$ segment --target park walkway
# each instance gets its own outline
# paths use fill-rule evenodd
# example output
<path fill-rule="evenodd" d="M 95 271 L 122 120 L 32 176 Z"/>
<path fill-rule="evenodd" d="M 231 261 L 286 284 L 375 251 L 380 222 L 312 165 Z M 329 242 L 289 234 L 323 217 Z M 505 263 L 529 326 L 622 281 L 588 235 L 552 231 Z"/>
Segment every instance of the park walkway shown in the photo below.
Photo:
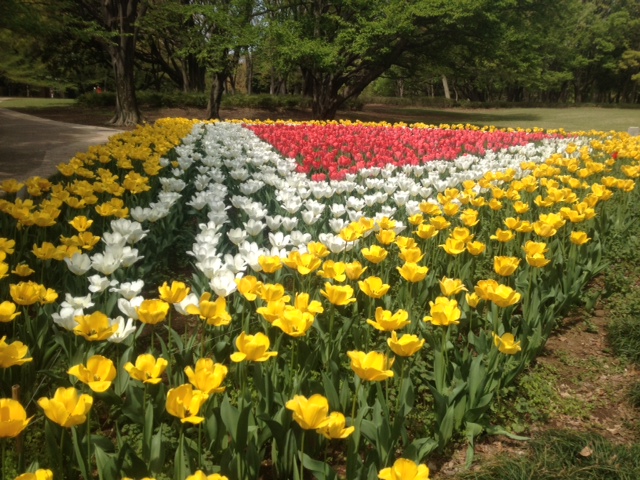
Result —
<path fill-rule="evenodd" d="M 28 115 L 1 108 L 1 102 L 7 98 L 0 98 L 0 181 L 10 178 L 14 178 L 21 181 L 35 175 L 47 177 L 56 172 L 56 166 L 63 162 L 67 162 L 75 155 L 80 152 L 85 152 L 90 146 L 106 143 L 109 137 L 120 132 L 120 130 L 58 122 Z"/>

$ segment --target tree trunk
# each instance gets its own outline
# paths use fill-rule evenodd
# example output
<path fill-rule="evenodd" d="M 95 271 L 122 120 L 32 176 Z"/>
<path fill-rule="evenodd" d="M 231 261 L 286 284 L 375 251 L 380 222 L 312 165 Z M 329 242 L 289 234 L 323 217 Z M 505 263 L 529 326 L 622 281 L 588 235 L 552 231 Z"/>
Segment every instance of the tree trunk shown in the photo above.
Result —
<path fill-rule="evenodd" d="M 446 75 L 443 74 L 442 77 L 442 81 L 444 92 L 445 97 L 446 99 L 450 99 L 451 98 L 450 93 L 448 82 Z"/>
<path fill-rule="evenodd" d="M 219 114 L 226 76 L 227 78 L 226 72 L 215 72 L 213 76 L 206 114 L 206 119 L 221 119 Z"/>
<path fill-rule="evenodd" d="M 103 17 L 108 30 L 118 34 L 113 41 L 107 44 L 107 49 L 110 55 L 114 71 L 116 91 L 116 110 L 114 116 L 109 123 L 118 126 L 129 126 L 142 123 L 143 119 L 138 107 L 135 91 L 134 66 L 134 60 L 137 32 L 136 21 L 145 14 L 145 7 L 139 7 L 139 0 L 104 0 L 103 7 Z"/>
<path fill-rule="evenodd" d="M 253 61 L 252 56 L 250 51 L 248 51 L 245 58 L 246 58 L 246 90 L 248 95 L 252 94 L 253 71 Z"/>

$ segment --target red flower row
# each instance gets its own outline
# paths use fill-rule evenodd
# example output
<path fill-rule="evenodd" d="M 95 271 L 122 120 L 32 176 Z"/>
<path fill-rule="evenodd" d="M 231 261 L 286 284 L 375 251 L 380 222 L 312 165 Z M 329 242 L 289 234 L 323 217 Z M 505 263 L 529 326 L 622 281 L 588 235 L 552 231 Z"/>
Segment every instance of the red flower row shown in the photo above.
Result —
<path fill-rule="evenodd" d="M 282 155 L 296 159 L 299 163 L 298 172 L 310 175 L 315 180 L 341 180 L 348 173 L 356 173 L 364 168 L 383 167 L 389 163 L 400 167 L 406 165 L 418 165 L 435 160 L 453 160 L 464 154 L 483 155 L 490 150 L 496 151 L 511 146 L 535 142 L 552 136 L 541 132 L 528 133 L 523 131 L 496 131 L 490 132 L 474 130 L 419 129 L 386 126 L 342 125 L 298 125 L 271 124 L 267 125 L 247 125 L 258 137 L 274 146 Z"/>

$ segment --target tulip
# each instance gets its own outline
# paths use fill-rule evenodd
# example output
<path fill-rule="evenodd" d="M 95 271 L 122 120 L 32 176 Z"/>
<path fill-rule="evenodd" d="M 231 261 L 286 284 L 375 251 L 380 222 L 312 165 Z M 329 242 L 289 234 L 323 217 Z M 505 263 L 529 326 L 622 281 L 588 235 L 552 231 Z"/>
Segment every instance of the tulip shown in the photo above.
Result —
<path fill-rule="evenodd" d="M 33 417 L 27 419 L 26 412 L 22 406 L 17 400 L 0 398 L 0 439 L 17 437 L 27 426 Z"/>
<path fill-rule="evenodd" d="M 378 352 L 372 352 L 350 351 L 346 353 L 351 358 L 351 368 L 362 380 L 369 381 L 382 381 L 395 376 L 391 368 L 394 360 L 389 360 L 387 356 Z"/>
<path fill-rule="evenodd" d="M 259 332 L 255 335 L 248 335 L 243 331 L 236 340 L 236 347 L 239 351 L 232 354 L 230 358 L 234 362 L 238 363 L 244 361 L 250 361 L 263 362 L 278 354 L 277 352 L 272 352 L 268 351 L 270 344 L 269 338 L 264 334 Z"/>
<path fill-rule="evenodd" d="M 44 397 L 38 400 L 38 404 L 44 411 L 48 419 L 65 428 L 76 426 L 86 422 L 88 414 L 93 404 L 93 399 L 90 395 L 84 394 L 80 395 L 78 391 L 72 387 L 69 388 L 59 387 L 54 394 L 52 399 Z"/>
<path fill-rule="evenodd" d="M 32 358 L 24 358 L 28 351 L 28 347 L 18 340 L 8 345 L 5 341 L 7 337 L 4 336 L 0 338 L 0 368 L 8 368 L 15 365 L 20 365 L 32 361 Z"/>
<path fill-rule="evenodd" d="M 248 275 L 236 280 L 237 288 L 240 293 L 249 301 L 255 301 L 260 292 L 263 285 L 256 277 L 251 275 Z"/>
<path fill-rule="evenodd" d="M 73 220 L 68 222 L 71 226 L 79 232 L 83 232 L 89 229 L 93 225 L 93 221 L 84 216 L 76 216 Z"/>
<path fill-rule="evenodd" d="M 88 359 L 86 368 L 83 364 L 74 365 L 68 370 L 68 374 L 76 377 L 82 382 L 88 385 L 92 391 L 99 393 L 106 391 L 110 387 L 112 382 L 116 375 L 116 368 L 111 360 L 100 355 L 95 355 Z"/>
<path fill-rule="evenodd" d="M 490 240 L 495 240 L 502 243 L 506 243 L 511 241 L 515 237 L 514 233 L 510 230 L 506 229 L 508 230 L 497 229 L 495 234 L 490 236 Z"/>
<path fill-rule="evenodd" d="M 170 304 L 160 299 L 144 299 L 138 308 L 135 309 L 139 320 L 145 324 L 154 325 L 164 321 L 169 311 Z"/>
<path fill-rule="evenodd" d="M 396 331 L 392 331 L 392 337 L 386 341 L 390 348 L 396 355 L 405 357 L 412 356 L 422 348 L 425 342 L 425 339 L 419 339 L 416 335 L 408 334 L 403 334 L 402 337 L 398 338 Z"/>
<path fill-rule="evenodd" d="M 390 285 L 384 284 L 382 279 L 378 277 L 373 276 L 367 278 L 363 281 L 359 281 L 358 284 L 362 292 L 368 296 L 372 298 L 380 298 L 386 294 L 390 288 Z"/>
<path fill-rule="evenodd" d="M 335 262 L 332 260 L 326 260 L 322 266 L 322 270 L 317 271 L 317 275 L 323 278 L 331 279 L 337 282 L 344 282 L 346 279 L 346 264 L 343 262 Z"/>
<path fill-rule="evenodd" d="M 573 231 L 570 235 L 570 239 L 571 243 L 572 243 L 579 246 L 585 244 L 591 240 L 592 239 L 588 237 L 586 232 L 578 231 Z"/>
<path fill-rule="evenodd" d="M 303 430 L 314 430 L 326 427 L 329 423 L 328 413 L 329 407 L 327 398 L 319 394 L 315 394 L 308 398 L 301 395 L 297 395 L 292 399 L 286 402 L 285 407 L 293 412 L 293 418 L 300 426 Z"/>
<path fill-rule="evenodd" d="M 16 305 L 9 301 L 3 301 L 0 305 L 0 323 L 7 323 L 15 319 L 19 315 L 22 313 L 16 311 Z"/>
<path fill-rule="evenodd" d="M 498 284 L 495 280 L 489 279 L 491 280 L 479 280 L 474 288 L 475 293 L 480 299 L 485 300 L 490 300 L 489 294 L 496 288 L 497 288 Z"/>
<path fill-rule="evenodd" d="M 26 277 L 29 276 L 34 273 L 36 271 L 32 269 L 26 264 L 23 263 L 18 265 L 10 272 L 22 277 Z"/>
<path fill-rule="evenodd" d="M 331 412 L 328 417 L 328 424 L 325 426 L 315 430 L 329 440 L 334 439 L 345 439 L 355 431 L 355 426 L 346 427 L 346 418 L 341 412 Z"/>
<path fill-rule="evenodd" d="M 331 253 L 328 249 L 323 243 L 319 242 L 309 242 L 307 245 L 307 251 L 311 254 L 321 259 L 327 257 Z"/>
<path fill-rule="evenodd" d="M 422 223 L 424 224 L 419 225 L 416 233 L 419 238 L 426 240 L 432 238 L 438 234 L 438 230 L 434 226 L 430 224 L 426 224 Z"/>
<path fill-rule="evenodd" d="M 429 469 L 426 465 L 422 464 L 419 465 L 410 460 L 401 458 L 396 460 L 392 467 L 382 469 L 378 474 L 378 478 L 382 480 L 429 480 Z"/>
<path fill-rule="evenodd" d="M 268 323 L 272 323 L 282 315 L 286 307 L 289 306 L 283 297 L 277 300 L 273 301 L 269 301 L 266 306 L 260 307 L 256 309 L 256 313 L 262 316 Z"/>
<path fill-rule="evenodd" d="M 519 265 L 521 260 L 517 257 L 495 256 L 494 259 L 494 270 L 498 275 L 503 276 L 509 276 L 513 274 Z"/>
<path fill-rule="evenodd" d="M 225 476 L 217 473 L 206 475 L 202 470 L 197 470 L 193 475 L 189 475 L 185 480 L 230 480 Z"/>
<path fill-rule="evenodd" d="M 480 301 L 480 299 L 476 293 L 470 293 L 472 294 L 467 293 L 466 295 L 465 293 L 465 298 L 469 307 L 474 308 L 476 308 Z"/>
<path fill-rule="evenodd" d="M 512 355 L 517 353 L 521 351 L 520 342 L 515 342 L 514 336 L 510 333 L 504 333 L 501 337 L 498 335 L 492 332 L 494 343 L 498 348 L 501 353 Z"/>
<path fill-rule="evenodd" d="M 261 255 L 258 259 L 258 262 L 264 273 L 274 273 L 282 268 L 282 259 L 276 256 L 270 257 L 265 255 Z"/>
<path fill-rule="evenodd" d="M 197 416 L 201 407 L 208 399 L 208 395 L 198 390 L 194 390 L 192 384 L 184 384 L 178 387 L 170 389 L 167 394 L 166 405 L 166 409 L 168 413 L 180 419 L 181 423 L 185 423 L 198 424 L 204 422 L 204 417 Z"/>
<path fill-rule="evenodd" d="M 449 299 L 446 297 L 437 297 L 435 302 L 429 302 L 430 306 L 430 316 L 424 316 L 423 321 L 432 323 L 432 325 L 439 326 L 448 326 L 452 324 L 458 324 L 461 316 L 461 312 L 455 299 Z"/>
<path fill-rule="evenodd" d="M 383 229 L 377 234 L 376 235 L 376 239 L 383 245 L 388 245 L 394 242 L 396 237 L 396 234 L 394 230 L 387 229 Z"/>
<path fill-rule="evenodd" d="M 10 284 L 10 295 L 14 303 L 24 306 L 28 306 L 40 301 L 42 292 L 44 288 L 42 285 L 31 281 L 26 282 L 20 282 L 17 284 Z"/>
<path fill-rule="evenodd" d="M 472 209 L 465 209 L 459 216 L 462 223 L 468 227 L 472 227 L 478 224 L 479 220 L 478 219 L 479 211 Z"/>
<path fill-rule="evenodd" d="M 54 480 L 53 472 L 48 469 L 39 469 L 32 473 L 31 472 L 22 474 L 15 478 L 15 480 Z"/>
<path fill-rule="evenodd" d="M 164 282 L 163 285 L 158 288 L 159 292 L 160 299 L 170 304 L 174 304 L 179 303 L 186 298 L 190 291 L 190 289 L 182 282 L 177 281 L 173 281 L 170 287 L 167 282 Z"/>
<path fill-rule="evenodd" d="M 363 267 L 359 261 L 355 261 L 353 262 L 345 264 L 345 272 L 347 276 L 350 280 L 358 280 L 362 275 L 369 267 Z"/>
<path fill-rule="evenodd" d="M 400 275 L 407 281 L 412 283 L 416 283 L 422 281 L 426 276 L 428 274 L 429 268 L 425 266 L 420 266 L 415 263 L 405 262 L 402 267 L 396 267 Z"/>
<path fill-rule="evenodd" d="M 162 375 L 168 365 L 167 359 L 161 358 L 156 359 L 152 354 L 141 354 L 136 358 L 135 365 L 130 362 L 127 362 L 124 367 L 125 371 L 134 379 L 144 383 L 153 384 L 159 384 L 162 380 Z"/>
<path fill-rule="evenodd" d="M 424 256 L 424 254 L 419 247 L 415 246 L 409 247 L 405 245 L 404 247 L 399 246 L 400 250 L 399 258 L 403 260 L 404 262 L 409 263 L 418 263 Z"/>
<path fill-rule="evenodd" d="M 315 300 L 310 301 L 310 297 L 308 293 L 297 293 L 295 299 L 294 304 L 295 308 L 303 312 L 308 312 L 314 316 L 320 314 L 324 312 L 324 308 L 323 308 L 321 303 Z"/>
<path fill-rule="evenodd" d="M 309 313 L 301 311 L 291 306 L 287 306 L 283 310 L 282 314 L 272 322 L 273 326 L 280 328 L 283 332 L 292 337 L 300 337 L 305 335 L 314 322 L 314 316 Z"/>
<path fill-rule="evenodd" d="M 199 305 L 187 305 L 186 310 L 189 315 L 198 315 L 201 320 L 206 321 L 208 325 L 219 327 L 228 325 L 231 322 L 232 318 L 225 308 L 227 306 L 225 297 L 219 297 L 214 301 L 210 301 L 211 296 L 211 292 L 204 292 L 200 298 Z"/>
<path fill-rule="evenodd" d="M 388 251 L 378 245 L 373 245 L 368 248 L 366 247 L 361 250 L 362 255 L 369 261 L 372 263 L 377 264 L 381 263 L 388 255 Z"/>
<path fill-rule="evenodd" d="M 405 310 L 399 310 L 392 314 L 392 312 L 381 307 L 377 307 L 375 313 L 375 321 L 367 319 L 367 323 L 371 325 L 379 331 L 392 331 L 400 329 L 411 323 L 408 319 L 408 312 Z"/>
<path fill-rule="evenodd" d="M 441 231 L 447 229 L 451 224 L 445 217 L 441 216 L 435 216 L 430 219 L 430 223 L 436 230 Z"/>
<path fill-rule="evenodd" d="M 466 248 L 469 253 L 474 256 L 477 256 L 481 254 L 486 250 L 486 246 L 484 243 L 477 241 L 473 241 L 468 243 L 467 242 Z"/>
<path fill-rule="evenodd" d="M 78 325 L 72 329 L 76 335 L 82 336 L 89 341 L 99 341 L 106 340 L 113 335 L 118 328 L 118 325 L 112 325 L 106 315 L 101 312 L 97 311 L 89 315 L 83 315 L 75 317 L 74 320 Z"/>
<path fill-rule="evenodd" d="M 438 246 L 443 248 L 447 254 L 452 255 L 458 255 L 465 251 L 466 247 L 465 242 L 460 240 L 457 240 L 450 237 L 446 239 L 445 244 L 440 245 Z"/>
<path fill-rule="evenodd" d="M 521 298 L 521 294 L 509 287 L 505 285 L 498 285 L 494 288 L 488 292 L 488 299 L 494 303 L 498 306 L 504 308 L 515 304 L 519 302 Z"/>
<path fill-rule="evenodd" d="M 188 365 L 184 370 L 190 383 L 197 389 L 208 395 L 215 393 L 221 393 L 227 388 L 221 385 L 225 379 L 229 369 L 225 365 L 214 363 L 213 359 L 205 358 L 201 358 L 196 362 L 195 371 Z"/>
<path fill-rule="evenodd" d="M 439 281 L 441 292 L 445 297 L 450 297 L 467 290 L 463 282 L 459 279 L 455 279 L 444 277 Z"/>
<path fill-rule="evenodd" d="M 343 286 L 337 285 L 333 285 L 326 281 L 325 286 L 325 290 L 321 290 L 321 295 L 328 299 L 330 303 L 339 306 L 344 306 L 356 302 L 356 298 L 353 297 L 354 292 L 352 287 L 347 285 Z"/>

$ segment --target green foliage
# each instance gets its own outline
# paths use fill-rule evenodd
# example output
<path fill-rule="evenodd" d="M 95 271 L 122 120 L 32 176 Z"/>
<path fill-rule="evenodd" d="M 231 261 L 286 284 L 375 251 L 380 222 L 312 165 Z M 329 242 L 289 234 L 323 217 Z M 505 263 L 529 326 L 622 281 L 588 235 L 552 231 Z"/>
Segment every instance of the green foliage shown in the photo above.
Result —
<path fill-rule="evenodd" d="M 462 480 L 522 480 L 534 478 L 538 480 L 599 480 L 605 478 L 609 480 L 624 480 L 640 478 L 640 444 L 624 445 L 614 444 L 600 436 L 595 434 L 558 431 L 550 431 L 531 441 L 529 454 L 516 456 L 501 456 L 490 461 L 488 465 L 475 472 L 469 472 L 458 476 Z"/>

